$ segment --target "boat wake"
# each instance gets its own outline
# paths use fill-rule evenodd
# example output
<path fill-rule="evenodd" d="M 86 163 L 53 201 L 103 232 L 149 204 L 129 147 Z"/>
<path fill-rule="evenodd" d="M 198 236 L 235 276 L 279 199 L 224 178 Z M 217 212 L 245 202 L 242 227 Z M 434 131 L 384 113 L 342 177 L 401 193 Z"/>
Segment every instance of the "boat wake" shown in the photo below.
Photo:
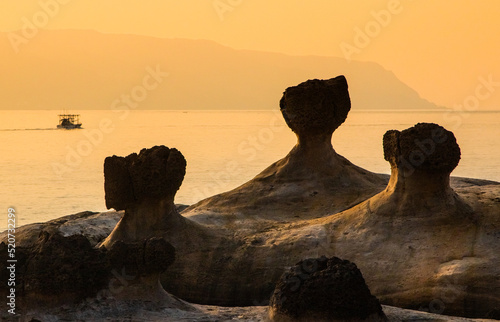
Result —
<path fill-rule="evenodd" d="M 56 130 L 60 130 L 57 128 L 26 128 L 24 129 L 0 129 L 0 131 L 41 131 Z"/>

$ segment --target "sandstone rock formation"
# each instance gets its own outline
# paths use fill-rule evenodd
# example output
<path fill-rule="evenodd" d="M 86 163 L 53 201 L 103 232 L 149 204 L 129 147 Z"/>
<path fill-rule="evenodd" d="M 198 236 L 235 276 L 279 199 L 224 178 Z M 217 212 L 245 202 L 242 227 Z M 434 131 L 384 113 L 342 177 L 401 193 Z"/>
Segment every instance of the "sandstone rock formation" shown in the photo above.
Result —
<path fill-rule="evenodd" d="M 152 237 L 139 242 L 126 243 L 120 240 L 114 243 L 107 252 L 107 258 L 109 262 L 109 266 L 113 273 L 119 272 L 123 273 L 122 281 L 118 281 L 119 285 L 117 291 L 112 292 L 114 299 L 127 301 L 139 300 L 157 304 L 162 307 L 179 308 L 187 310 L 192 310 L 193 308 L 185 302 L 173 297 L 164 290 L 159 280 L 160 274 L 168 268 L 175 260 L 175 248 L 161 237 Z"/>
<path fill-rule="evenodd" d="M 114 229 L 98 248 L 92 246 L 89 238 L 79 234 L 63 237 L 61 225 L 48 226 L 50 231 L 42 231 L 41 236 L 35 244 L 25 248 L 20 248 L 19 278 L 22 282 L 21 298 L 29 303 L 31 307 L 53 306 L 61 304 L 76 304 L 87 298 L 95 297 L 113 289 L 110 295 L 116 300 L 141 300 L 167 307 L 181 307 L 189 309 L 188 305 L 165 292 L 160 283 L 159 276 L 174 261 L 175 255 L 174 247 L 161 236 L 171 231 L 182 232 L 191 226 L 179 214 L 173 202 L 175 194 L 181 184 L 184 177 L 186 163 L 183 156 L 177 150 L 160 146 L 150 149 L 143 149 L 139 155 L 133 154 L 126 158 L 112 157 L 105 160 L 105 186 L 107 206 L 126 211 Z M 125 274 L 129 279 L 122 277 L 118 288 L 113 287 L 112 279 L 115 274 Z M 29 230 L 20 233 L 26 236 L 31 235 Z"/>
<path fill-rule="evenodd" d="M 212 266 L 193 282 L 193 275 L 186 274 L 188 262 L 178 261 L 168 269 L 162 280 L 172 293 L 196 301 L 228 305 L 241 304 L 247 305 L 263 303 L 270 294 L 283 269 L 303 258 L 325 256 L 338 256 L 356 263 L 362 271 L 370 289 L 384 304 L 461 316 L 482 317 L 500 306 L 500 272 L 497 264 L 500 251 L 500 203 L 498 197 L 500 187 L 498 183 L 469 180 L 456 181 L 460 195 L 449 186 L 449 175 L 459 161 L 459 147 L 452 133 L 435 124 L 419 124 L 412 128 L 401 132 L 389 131 L 384 138 L 385 157 L 390 161 L 392 173 L 390 182 L 384 191 L 348 210 L 318 219 L 289 222 L 278 222 L 268 229 L 258 232 L 241 228 L 227 244 L 210 253 Z M 208 294 L 207 288 L 217 284 L 217 294 Z M 210 230 L 222 229 L 214 227 Z"/>
<path fill-rule="evenodd" d="M 301 261 L 294 266 L 281 277 L 270 300 L 269 315 L 271 321 L 281 321 L 285 322 L 302 321 L 306 322 L 313 321 L 388 321 L 379 302 L 370 292 L 361 273 L 354 263 L 334 257 L 329 259 L 324 257 L 313 259 L 308 259 Z"/>
<path fill-rule="evenodd" d="M 460 150 L 452 133 L 435 124 L 419 124 L 403 132 L 389 131 L 384 137 L 384 156 L 391 163 L 392 172 L 390 182 L 384 191 L 353 208 L 326 218 L 310 222 L 311 227 L 324 228 L 331 237 L 329 254 L 339 256 L 357 263 L 364 275 L 371 290 L 383 303 L 408 308 L 425 309 L 441 313 L 473 317 L 486 316 L 490 310 L 500 307 L 500 269 L 498 265 L 500 250 L 500 204 L 484 198 L 494 191 L 500 191 L 498 185 L 486 189 L 477 187 L 481 192 L 474 196 L 468 195 L 467 201 L 456 193 L 449 185 L 449 175 L 459 162 Z"/>
<path fill-rule="evenodd" d="M 110 274 L 106 264 L 105 253 L 92 247 L 90 243 L 84 236 L 78 235 L 67 237 L 42 231 L 37 241 L 30 247 L 16 247 L 16 259 L 14 277 L 17 304 L 21 312 L 28 308 L 47 308 L 59 306 L 65 304 L 75 304 L 86 298 L 95 296 L 98 291 L 106 287 Z M 7 247 L 3 242 L 0 246 L 1 258 L 7 258 Z M 2 281 L 8 281 L 9 270 L 1 269 Z M 2 294 L 11 288 L 4 289 L 7 285 L 2 283 Z"/>
<path fill-rule="evenodd" d="M 249 225 L 258 225 L 257 229 L 262 229 L 260 225 L 248 221 L 255 220 L 262 224 L 267 220 L 271 221 L 284 220 L 288 221 L 315 218 L 346 209 L 368 198 L 381 191 L 387 183 L 387 176 L 372 173 L 356 166 L 335 152 L 331 142 L 333 133 L 345 120 L 351 106 L 347 82 L 343 75 L 329 80 L 310 80 L 286 89 L 280 102 L 280 109 L 287 124 L 297 136 L 297 143 L 287 156 L 267 168 L 250 181 L 235 189 L 203 200 L 184 211 L 183 215 L 196 221 L 208 224 L 219 224 L 222 220 L 229 224 L 237 224 L 245 220 L 245 228 L 249 230 Z"/>
<path fill-rule="evenodd" d="M 459 162 L 460 150 L 452 133 L 435 124 L 420 124 L 403 132 L 389 131 L 384 138 L 385 157 L 391 164 L 391 179 L 385 190 L 348 210 L 318 219 L 306 220 L 277 220 L 261 229 L 247 228 L 245 218 L 239 216 L 235 222 L 220 220 L 218 225 L 210 225 L 211 233 L 234 229 L 233 237 L 209 253 L 213 264 L 194 282 L 187 262 L 178 261 L 168 269 L 162 280 L 171 293 L 196 302 L 228 305 L 247 305 L 263 303 L 270 294 L 283 269 L 302 258 L 322 256 L 338 256 L 357 263 L 364 274 L 370 289 L 383 303 L 435 312 L 465 316 L 483 316 L 500 305 L 499 280 L 500 272 L 497 266 L 500 243 L 500 215 L 500 205 L 495 197 L 500 191 L 500 184 L 462 179 L 455 181 L 461 194 L 457 194 L 450 186 L 450 173 Z M 191 215 L 190 220 L 206 223 L 205 218 Z M 217 285 L 218 292 L 208 294 L 211 285 Z M 259 221 L 266 222 L 266 218 L 259 217 Z M 191 258 L 198 258 L 194 251 Z"/>
<path fill-rule="evenodd" d="M 402 132 L 392 130 L 387 132 L 383 137 L 384 156 L 391 166 L 391 179 L 386 189 L 370 201 L 370 209 L 378 208 L 380 215 L 394 216 L 396 211 L 399 216 L 413 217 L 430 216 L 435 220 L 441 217 L 452 217 L 457 222 L 472 216 L 472 208 L 460 198 L 450 186 L 450 174 L 460 161 L 460 149 L 453 134 L 439 125 L 427 123 L 420 123 Z"/>
<path fill-rule="evenodd" d="M 222 264 L 213 263 L 220 260 L 216 254 L 229 253 L 237 246 L 237 241 L 231 239 L 232 233 L 223 228 L 210 230 L 180 215 L 174 203 L 174 197 L 181 184 L 185 174 L 186 161 L 179 151 L 162 146 L 156 146 L 150 149 L 143 149 L 138 155 L 134 153 L 126 157 L 107 157 L 104 164 L 106 205 L 117 210 L 124 210 L 124 215 L 110 234 L 98 247 L 120 254 L 116 259 L 124 258 L 127 267 L 135 263 L 134 271 L 139 270 L 139 279 L 131 285 L 127 285 L 127 291 L 122 293 L 137 298 L 141 293 L 146 298 L 150 297 L 159 298 L 164 302 L 172 302 L 170 296 L 161 288 L 158 277 L 160 272 L 149 272 L 150 268 L 139 262 L 148 254 L 147 249 L 141 251 L 145 239 L 160 238 L 173 246 L 179 256 L 183 274 L 190 282 L 184 285 L 177 283 L 173 286 L 188 292 L 192 291 L 191 284 L 196 284 L 200 275 L 208 271 L 210 275 L 209 279 L 204 279 L 204 283 L 215 283 L 217 272 Z M 194 292 L 209 294 L 213 293 L 209 287 L 203 292 L 197 286 Z M 170 274 L 175 282 L 176 277 Z M 165 261 L 170 262 L 167 257 Z"/>
<path fill-rule="evenodd" d="M 21 311 L 48 309 L 65 305 L 76 305 L 90 298 L 111 297 L 115 300 L 134 301 L 140 300 L 158 304 L 162 307 L 180 308 L 189 310 L 193 308 L 165 292 L 159 281 L 159 276 L 175 259 L 175 249 L 162 238 L 153 237 L 140 242 L 132 243 L 116 242 L 109 250 L 94 248 L 84 235 L 63 236 L 59 233 L 50 233 L 42 230 L 37 241 L 30 247 L 16 247 L 16 259 L 14 271 L 15 291 L 17 304 Z M 5 243 L 0 243 L 0 255 L 7 259 L 7 248 Z M 4 268 L 0 273 L 3 281 L 9 280 L 10 271 Z M 0 291 L 7 296 L 10 291 L 6 284 L 2 284 Z"/>
<path fill-rule="evenodd" d="M 138 155 L 134 153 L 124 158 L 116 156 L 106 158 L 104 166 L 106 207 L 118 210 L 125 210 L 125 214 L 108 238 L 104 241 L 103 246 L 109 247 L 116 241 L 136 241 L 155 236 L 160 236 L 173 229 L 179 229 L 186 225 L 183 217 L 179 215 L 174 204 L 174 197 L 182 182 L 185 174 L 186 162 L 181 153 L 175 149 L 170 149 L 164 146 L 156 146 L 150 149 L 143 149 Z"/>
<path fill-rule="evenodd" d="M 159 146 L 125 158 L 111 157 L 105 161 L 106 205 L 123 211 L 102 219 L 90 214 L 43 224 L 34 224 L 18 230 L 26 247 L 39 247 L 38 233 L 44 229 L 67 238 L 85 230 L 85 237 L 93 247 L 122 212 L 123 217 L 98 250 L 85 245 L 82 259 L 88 253 L 127 254 L 111 262 L 127 264 L 107 267 L 112 271 L 136 265 L 139 279 L 126 285 L 123 297 L 147 293 L 164 294 L 156 282 L 159 271 L 150 271 L 141 254 L 149 254 L 146 239 L 161 238 L 175 248 L 176 259 L 161 276 L 163 287 L 172 294 L 196 303 L 224 305 L 262 305 L 267 303 L 284 269 L 304 258 L 327 256 L 337 256 L 357 263 L 373 293 L 385 304 L 465 316 L 483 316 L 500 308 L 498 255 L 500 251 L 500 184 L 482 180 L 454 179 L 454 190 L 450 186 L 450 173 L 458 163 L 460 150 L 452 133 L 434 124 L 421 124 L 404 131 L 389 131 L 384 138 L 384 152 L 392 170 L 389 184 L 384 176 L 370 173 L 355 166 L 334 152 L 330 142 L 331 133 L 343 122 L 349 103 L 346 80 L 341 77 L 328 81 L 309 81 L 285 92 L 281 105 L 285 119 L 298 137 L 298 142 L 288 156 L 272 165 L 251 181 L 234 190 L 202 201 L 179 214 L 174 204 L 174 196 L 185 174 L 185 160 L 177 150 Z M 169 263 L 168 245 L 159 240 L 153 239 L 152 252 Z M 154 264 L 163 270 L 162 262 Z M 163 299 L 164 304 L 176 302 Z"/>

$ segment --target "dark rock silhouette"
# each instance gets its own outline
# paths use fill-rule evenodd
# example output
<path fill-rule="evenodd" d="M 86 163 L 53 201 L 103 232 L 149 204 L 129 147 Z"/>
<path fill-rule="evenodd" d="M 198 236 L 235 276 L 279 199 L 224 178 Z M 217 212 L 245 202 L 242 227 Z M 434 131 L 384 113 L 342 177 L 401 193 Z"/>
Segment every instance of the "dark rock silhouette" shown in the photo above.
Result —
<path fill-rule="evenodd" d="M 160 274 L 166 270 L 175 260 L 175 248 L 161 237 L 153 237 L 142 241 L 127 243 L 120 241 L 115 242 L 110 248 L 107 253 L 110 268 L 115 272 L 122 272 L 127 276 L 124 281 L 120 281 L 120 287 L 118 292 L 114 292 L 113 297 L 119 300 L 137 300 L 146 301 L 159 304 L 165 307 L 174 307 L 190 310 L 193 308 L 186 303 L 172 296 L 165 291 L 160 283 L 159 278 Z"/>
<path fill-rule="evenodd" d="M 209 232 L 204 228 L 179 214 L 174 203 L 174 197 L 182 182 L 185 174 L 186 162 L 180 151 L 162 146 L 156 146 L 150 149 L 143 149 L 138 155 L 134 153 L 126 157 L 106 157 L 104 165 L 106 204 L 118 210 L 124 210 L 124 215 L 110 234 L 98 247 L 108 250 L 112 265 L 115 269 L 127 271 L 127 275 L 131 274 L 135 277 L 124 286 L 123 290 L 115 297 L 125 300 L 139 298 L 165 305 L 178 306 L 183 304 L 165 291 L 159 281 L 160 275 L 173 261 L 173 249 L 183 257 L 194 261 L 190 263 L 183 261 L 184 269 L 188 274 L 198 273 L 195 263 L 201 261 L 200 265 L 206 264 L 200 257 L 214 251 L 216 245 L 221 244 L 221 231 Z M 231 247 L 231 244 L 223 243 L 224 247 Z"/>
<path fill-rule="evenodd" d="M 144 201 L 149 199 L 172 200 L 175 194 L 180 187 L 184 178 L 186 170 L 186 162 L 182 154 L 176 149 L 170 149 L 164 146 L 156 146 L 150 149 L 142 149 L 139 154 L 134 153 L 124 158 L 116 156 L 106 158 L 104 166 L 105 182 L 106 202 L 107 208 L 113 208 L 117 210 L 124 210 Z"/>
<path fill-rule="evenodd" d="M 304 260 L 298 263 L 282 275 L 270 300 L 269 314 L 271 321 L 379 321 L 387 321 L 379 302 L 370 292 L 361 273 L 355 264 L 335 257 L 328 258 L 324 257 Z"/>
<path fill-rule="evenodd" d="M 459 162 L 461 152 L 453 133 L 436 124 L 430 123 L 418 123 L 415 126 L 400 132 L 395 130 L 388 131 L 384 136 L 383 142 L 385 159 L 390 162 L 391 167 L 407 167 L 407 171 L 411 171 L 415 169 L 423 170 L 428 172 L 449 174 L 455 169 Z"/>
<path fill-rule="evenodd" d="M 31 247 L 16 247 L 15 279 L 16 297 L 17 304 L 25 314 L 28 310 L 47 309 L 67 305 L 75 305 L 92 298 L 101 298 L 103 294 L 116 300 L 135 301 L 146 301 L 159 304 L 163 307 L 172 307 L 193 310 L 190 305 L 169 295 L 162 287 L 159 281 L 159 275 L 175 261 L 175 248 L 162 238 L 155 237 L 133 243 L 116 242 L 109 250 L 92 247 L 88 239 L 82 235 L 74 235 L 65 237 L 58 233 L 42 231 L 37 241 Z M 7 247 L 4 242 L 0 246 L 0 255 L 7 257 Z M 0 273 L 2 280 L 8 280 L 10 272 L 5 268 Z M 2 284 L 0 291 L 7 296 L 10 291 L 6 284 Z"/>
<path fill-rule="evenodd" d="M 101 244 L 109 248 L 115 241 L 136 241 L 155 236 L 162 236 L 167 230 L 178 229 L 185 224 L 184 218 L 180 216 L 174 203 L 175 194 L 182 183 L 186 169 L 186 162 L 182 154 L 177 149 L 170 149 L 164 146 L 156 146 L 150 149 L 143 149 L 138 155 L 134 153 L 126 157 L 115 156 L 106 158 L 104 165 L 106 203 L 108 208 L 113 208 L 117 210 L 125 210 L 125 214 L 108 238 Z"/>
<path fill-rule="evenodd" d="M 488 313 L 486 317 L 490 319 L 500 320 L 500 309 L 495 309 L 493 310 L 492 310 Z"/>
<path fill-rule="evenodd" d="M 431 198 L 446 195 L 448 199 L 452 195 L 457 196 L 452 191 L 450 185 L 450 174 L 458 164 L 460 159 L 460 150 L 453 133 L 436 124 L 428 123 L 420 123 L 401 132 L 393 130 L 387 132 L 383 137 L 384 155 L 385 159 L 391 164 L 391 182 L 388 188 L 394 193 L 400 191 L 413 198 L 425 194 L 427 198 Z"/>
<path fill-rule="evenodd" d="M 169 266 L 175 261 L 175 248 L 162 238 L 153 237 L 142 242 L 130 243 L 125 243 L 121 241 L 116 242 L 108 251 L 108 259 L 109 257 L 111 267 L 118 269 L 125 269 L 129 275 L 143 275 L 159 273 L 163 272 Z"/>
<path fill-rule="evenodd" d="M 329 140 L 333 133 L 346 119 L 351 107 L 350 97 L 349 97 L 347 81 L 344 76 L 339 77 L 327 80 L 309 80 L 297 86 L 287 88 L 280 101 L 280 109 L 287 124 L 298 137 L 300 143 L 307 141 L 312 137 L 321 136 Z"/>
<path fill-rule="evenodd" d="M 25 308 L 52 307 L 68 304 L 74 304 L 80 302 L 86 298 L 96 296 L 99 290 L 106 288 L 110 277 L 110 271 L 107 265 L 105 252 L 92 247 L 89 241 L 83 235 L 76 235 L 67 237 L 42 231 L 37 241 L 30 247 L 17 247 L 16 250 L 15 277 L 18 306 L 23 312 Z M 0 247 L 0 254 L 6 255 L 2 258 L 7 258 L 7 250 L 3 242 Z M 2 276 L 7 270 L 2 269 Z"/>
<path fill-rule="evenodd" d="M 81 235 L 73 235 L 66 238 L 61 235 L 61 228 L 50 227 L 52 232 L 43 232 L 34 246 L 24 249 L 26 262 L 20 264 L 21 270 L 20 277 L 23 281 L 23 298 L 30 302 L 32 306 L 52 306 L 60 304 L 74 304 L 96 296 L 98 292 L 108 289 L 114 299 L 130 301 L 139 300 L 158 304 L 162 306 L 191 309 L 189 305 L 168 294 L 161 285 L 159 279 L 161 273 L 174 262 L 175 248 L 162 237 L 170 231 L 184 232 L 191 227 L 177 211 L 174 201 L 174 197 L 181 184 L 185 174 L 186 161 L 179 151 L 162 146 L 157 146 L 150 149 L 144 149 L 138 154 L 132 154 L 125 158 L 115 157 L 106 158 L 104 167 L 106 200 L 106 206 L 125 211 L 123 216 L 109 236 L 96 248 L 92 246 L 88 238 Z M 119 287 L 112 287 L 116 274 L 125 274 L 127 278 L 119 277 Z"/>
<path fill-rule="evenodd" d="M 279 278 L 283 268 L 301 259 L 321 255 L 338 256 L 356 263 L 364 273 L 372 292 L 384 303 L 412 309 L 427 308 L 432 311 L 437 296 L 451 289 L 453 302 L 446 296 L 445 313 L 466 316 L 483 316 L 498 304 L 500 300 L 493 290 L 500 272 L 492 263 L 498 260 L 496 253 L 500 253 L 497 228 L 500 224 L 499 204 L 492 203 L 499 184 L 478 181 L 473 188 L 466 179 L 454 180 L 461 191 L 460 195 L 450 187 L 450 173 L 460 161 L 460 149 L 453 134 L 436 124 L 421 124 L 404 131 L 389 131 L 384 137 L 385 156 L 391 165 L 391 179 L 381 192 L 348 209 L 340 207 L 353 197 L 368 198 L 364 194 L 371 186 L 362 178 L 374 178 L 373 174 L 363 175 L 348 161 L 342 163 L 330 144 L 315 144 L 329 140 L 301 140 L 302 135 L 307 137 L 306 122 L 296 121 L 293 116 L 287 116 L 289 122 L 298 133 L 299 141 L 287 157 L 271 166 L 251 181 L 236 189 L 205 200 L 185 210 L 182 214 L 193 221 L 210 226 L 210 231 L 215 235 L 228 230 L 232 235 L 225 244 L 215 247 L 213 265 L 206 269 L 202 285 L 189 270 L 187 262 L 178 261 L 168 269 L 162 280 L 170 292 L 193 301 L 221 305 L 248 305 L 265 300 L 273 289 L 268 288 Z M 218 285 L 219 292 L 208 294 L 203 285 Z M 294 115 L 293 104 L 281 104 L 289 109 L 285 115 Z M 467 288 L 470 283 L 478 285 L 475 289 Z M 312 185 L 318 194 L 311 196 Z M 258 284 L 254 276 L 260 276 Z M 302 142 L 314 142 L 309 145 Z"/>
<path fill-rule="evenodd" d="M 385 191 L 378 195 L 376 199 L 371 200 L 371 206 L 381 202 L 388 204 L 398 204 L 399 209 L 397 213 L 401 215 L 409 215 L 424 211 L 428 213 L 429 205 L 437 207 L 431 212 L 436 216 L 445 216 L 452 213 L 465 215 L 471 213 L 471 209 L 453 190 L 450 186 L 450 175 L 460 161 L 460 148 L 453 133 L 436 124 L 430 123 L 420 123 L 401 132 L 393 130 L 387 131 L 383 138 L 384 156 L 391 166 L 391 179 Z"/>
<path fill-rule="evenodd" d="M 275 230 L 277 225 L 324 216 L 350 207 L 381 191 L 387 183 L 388 176 L 371 173 L 356 166 L 335 152 L 331 142 L 332 133 L 345 119 L 350 109 L 350 101 L 347 82 L 343 75 L 329 80 L 311 80 L 287 89 L 283 95 L 280 105 L 284 118 L 297 136 L 297 143 L 286 157 L 270 166 L 250 181 L 231 191 L 208 198 L 182 211 L 187 223 L 195 223 L 211 228 L 205 231 L 204 236 L 188 244 L 182 240 L 201 235 L 191 232 L 183 237 L 175 237 L 176 230 L 163 236 L 174 245 L 179 254 L 189 254 L 176 261 L 161 278 L 167 291 L 194 302 L 222 305 L 250 305 L 268 298 L 284 266 L 303 258 L 301 251 L 290 254 L 289 250 L 281 254 L 269 255 L 267 247 L 255 240 L 252 234 Z M 254 274 L 262 275 L 262 281 L 256 284 Z M 204 250 L 210 245 L 209 249 L 204 251 L 197 246 L 198 241 Z M 205 272 L 200 282 L 199 271 Z M 326 235 L 322 233 L 320 239 L 327 239 Z M 250 274 L 241 274 L 242 269 Z"/>
<path fill-rule="evenodd" d="M 203 200 L 184 211 L 183 215 L 197 221 L 209 224 L 220 221 L 220 215 L 226 215 L 223 219 L 234 224 L 246 219 L 245 228 L 249 228 L 251 219 L 284 220 L 292 220 L 321 217 L 335 211 L 344 210 L 380 192 L 387 183 L 387 176 L 372 173 L 356 166 L 334 151 L 331 141 L 333 132 L 345 121 L 351 106 L 347 82 L 343 75 L 329 80 L 310 80 L 286 89 L 280 101 L 280 109 L 287 124 L 297 136 L 297 143 L 287 156 L 273 164 L 259 174 L 255 178 L 235 189 Z M 232 221 L 233 214 L 238 214 L 238 221 Z"/>

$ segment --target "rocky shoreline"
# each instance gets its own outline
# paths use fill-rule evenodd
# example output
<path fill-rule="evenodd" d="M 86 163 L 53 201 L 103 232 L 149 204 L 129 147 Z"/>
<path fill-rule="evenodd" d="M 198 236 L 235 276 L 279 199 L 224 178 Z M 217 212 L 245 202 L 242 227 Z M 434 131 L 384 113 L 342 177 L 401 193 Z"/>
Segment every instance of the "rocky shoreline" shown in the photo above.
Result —
<path fill-rule="evenodd" d="M 195 310 L 186 310 L 171 308 L 163 308 L 156 305 L 152 305 L 146 301 L 118 301 L 112 297 L 107 298 L 89 299 L 77 305 L 69 305 L 47 311 L 20 309 L 26 313 L 18 321 L 58 321 L 62 320 L 81 321 L 195 321 L 268 321 L 268 305 L 262 306 L 230 307 L 208 305 L 190 304 Z M 24 225 L 17 230 L 21 246 L 25 247 L 35 242 L 41 231 L 57 232 L 66 237 L 77 235 L 84 235 L 94 246 L 109 235 L 123 215 L 123 211 L 93 212 L 88 211 L 61 217 L 44 223 Z M 473 321 L 495 321 L 491 319 L 475 319 L 447 316 L 383 305 L 383 310 L 390 322 L 433 321 L 454 321 L 458 322 Z M 491 185 L 500 187 L 500 183 L 466 178 L 453 178 L 456 185 L 462 187 L 487 186 Z M 2 311 L 1 320 L 9 320 L 9 316 Z M 6 240 L 6 232 L 1 232 L 0 240 Z M 177 206 L 181 209 L 186 208 L 183 204 Z"/>
<path fill-rule="evenodd" d="M 328 321 L 381 321 L 450 321 L 454 319 L 394 308 L 415 309 L 448 315 L 475 318 L 499 318 L 500 302 L 500 183 L 484 180 L 449 177 L 460 160 L 461 151 L 453 133 L 436 124 L 421 123 L 402 131 L 388 130 L 383 139 L 384 157 L 391 167 L 391 176 L 371 172 L 355 165 L 336 153 L 331 143 L 332 134 L 345 120 L 351 107 L 347 81 L 341 76 L 328 80 L 310 80 L 286 90 L 280 102 L 280 109 L 288 125 L 297 136 L 297 143 L 287 156 L 271 165 L 247 183 L 230 191 L 208 198 L 188 207 L 175 204 L 175 195 L 186 173 L 186 160 L 178 149 L 158 146 L 122 157 L 107 157 L 104 164 L 106 206 L 113 211 L 102 213 L 83 212 L 42 223 L 19 227 L 16 232 L 16 254 L 19 259 L 18 279 L 20 287 L 18 304 L 25 316 L 38 319 L 121 320 L 236 320 L 308 321 L 314 317 Z M 299 264 L 293 279 L 283 280 L 284 271 Z M 384 303 L 384 312 L 361 313 L 367 307 L 378 308 Z M 7 256 L 7 246 L 0 243 L 0 254 Z M 358 281 L 365 285 L 349 286 L 351 279 Z M 358 288 L 360 293 L 348 293 Z M 6 241 L 5 231 L 0 240 Z"/>

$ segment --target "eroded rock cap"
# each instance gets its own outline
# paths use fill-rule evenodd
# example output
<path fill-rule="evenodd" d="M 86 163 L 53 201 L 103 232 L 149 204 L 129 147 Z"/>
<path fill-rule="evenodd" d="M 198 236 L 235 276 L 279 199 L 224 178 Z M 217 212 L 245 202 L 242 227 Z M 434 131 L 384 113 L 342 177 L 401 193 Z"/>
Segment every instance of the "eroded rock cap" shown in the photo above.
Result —
<path fill-rule="evenodd" d="M 305 135 L 332 134 L 345 120 L 349 111 L 351 106 L 347 82 L 344 76 L 340 76 L 327 80 L 309 80 L 298 85 L 286 89 L 280 101 L 280 108 L 287 125 L 299 136 Z"/>
<path fill-rule="evenodd" d="M 111 156 L 105 159 L 104 167 L 106 204 L 107 208 L 113 208 L 117 210 L 124 210 L 131 205 L 146 199 L 173 197 L 181 185 L 186 172 L 186 161 L 182 154 L 175 148 L 170 149 L 164 146 L 156 146 L 152 148 L 141 150 L 139 154 L 133 153 L 126 157 Z"/>
<path fill-rule="evenodd" d="M 447 130 L 441 126 L 433 123 L 419 123 L 414 126 L 403 131 L 391 130 L 386 132 L 383 139 L 384 153 L 385 160 L 389 161 L 393 167 L 399 167 L 404 166 L 435 173 L 451 173 L 459 163 L 461 153 L 460 148 L 453 133 Z"/>

